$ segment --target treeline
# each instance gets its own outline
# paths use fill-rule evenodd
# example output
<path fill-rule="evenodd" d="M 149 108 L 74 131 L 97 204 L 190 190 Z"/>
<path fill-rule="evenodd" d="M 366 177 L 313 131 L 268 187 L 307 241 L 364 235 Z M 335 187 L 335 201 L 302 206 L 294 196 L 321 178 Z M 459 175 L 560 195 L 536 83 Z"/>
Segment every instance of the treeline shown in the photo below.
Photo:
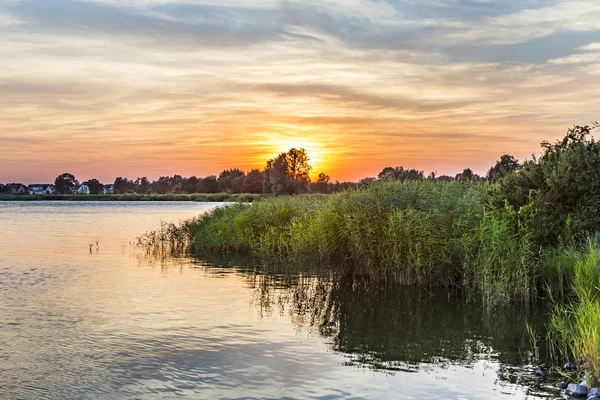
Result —
<path fill-rule="evenodd" d="M 267 172 L 254 169 L 247 173 L 237 168 L 221 171 L 218 176 L 212 175 L 202 178 L 194 176 L 184 177 L 180 175 L 168 176 L 162 176 L 153 182 L 145 177 L 138 178 L 134 180 L 121 177 L 116 178 L 113 187 L 114 193 L 163 194 L 172 193 L 176 194 L 180 193 L 187 194 L 202 193 L 206 194 L 221 193 L 237 194 L 244 193 L 255 194 L 272 193 L 272 187 L 266 177 Z M 362 185 L 364 183 L 346 182 L 330 182 L 328 175 L 326 180 L 320 179 L 315 182 L 306 181 L 302 186 L 296 185 L 294 189 L 284 192 L 288 194 L 313 193 L 330 193 L 339 192 Z"/>
<path fill-rule="evenodd" d="M 318 193 L 334 193 L 360 187 L 370 183 L 373 179 L 366 179 L 359 182 L 332 182 L 328 174 L 320 173 L 316 182 L 311 182 L 309 175 L 312 168 L 309 164 L 309 158 L 305 149 L 292 149 L 266 162 L 265 170 L 253 169 L 248 172 L 235 168 L 223 170 L 219 175 L 210 175 L 202 178 L 194 176 L 184 177 L 180 175 L 168 176 L 162 176 L 152 182 L 146 177 L 139 177 L 134 180 L 122 177 L 116 178 L 113 187 L 114 193 L 137 193 L 144 194 L 155 193 L 159 194 L 174 193 L 224 193 L 237 194 L 241 193 L 258 194 L 272 194 L 276 195 L 289 194 Z"/>
<path fill-rule="evenodd" d="M 405 182 L 426 180 L 439 181 L 465 181 L 483 183 L 497 181 L 511 172 L 519 170 L 522 166 L 512 155 L 504 155 L 489 170 L 485 176 L 480 176 L 468 168 L 453 176 L 445 175 L 436 176 L 435 172 L 425 175 L 425 171 L 414 169 L 406 169 L 401 166 L 383 168 L 377 177 L 368 177 L 356 182 L 332 182 L 330 176 L 325 173 L 320 173 L 316 181 L 311 181 L 309 174 L 313 170 L 309 163 L 310 159 L 305 149 L 293 148 L 266 162 L 264 170 L 254 169 L 246 172 L 238 168 L 225 169 L 220 174 L 203 177 L 192 176 L 184 177 L 180 175 L 162 176 L 152 181 L 146 177 L 138 177 L 134 180 L 126 177 L 117 177 L 113 184 L 103 184 L 97 179 L 90 179 L 81 183 L 88 188 L 81 192 L 79 181 L 71 173 L 63 173 L 55 179 L 53 187 L 54 194 L 73 194 L 77 192 L 87 194 L 126 194 L 130 193 L 145 194 L 213 194 L 217 193 L 238 194 L 242 193 L 284 195 L 315 193 L 329 194 L 342 192 L 351 189 L 360 189 L 378 181 L 394 181 Z M 0 193 L 11 193 L 7 186 L 0 186 Z"/>

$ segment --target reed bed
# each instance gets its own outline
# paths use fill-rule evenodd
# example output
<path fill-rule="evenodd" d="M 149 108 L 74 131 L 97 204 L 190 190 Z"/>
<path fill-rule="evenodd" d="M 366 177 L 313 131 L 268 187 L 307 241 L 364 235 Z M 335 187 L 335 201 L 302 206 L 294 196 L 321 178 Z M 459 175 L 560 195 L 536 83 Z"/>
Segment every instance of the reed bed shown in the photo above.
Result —
<path fill-rule="evenodd" d="M 576 297 L 570 304 L 556 304 L 552 312 L 548 332 L 547 339 L 550 345 L 550 355 L 556 364 L 567 361 L 574 361 L 586 371 L 586 379 L 589 387 L 598 387 L 600 383 L 599 375 L 600 371 L 600 271 L 599 250 L 590 240 L 587 253 L 580 253 L 575 264 L 575 275 L 572 284 Z"/>
<path fill-rule="evenodd" d="M 528 207 L 523 207 L 518 212 L 509 206 L 499 209 L 488 206 L 488 186 L 464 182 L 421 181 L 417 182 L 380 182 L 363 189 L 331 195 L 307 195 L 264 198 L 252 204 L 238 204 L 226 206 L 176 227 L 170 227 L 148 243 L 163 243 L 171 235 L 190 241 L 184 248 L 195 254 L 236 252 L 250 254 L 265 263 L 291 265 L 327 265 L 341 273 L 373 278 L 411 286 L 460 288 L 473 297 L 481 297 L 490 305 L 513 302 L 527 303 L 542 293 L 561 295 L 570 290 L 574 259 L 560 255 L 568 250 L 543 249 L 535 244 L 529 222 Z"/>

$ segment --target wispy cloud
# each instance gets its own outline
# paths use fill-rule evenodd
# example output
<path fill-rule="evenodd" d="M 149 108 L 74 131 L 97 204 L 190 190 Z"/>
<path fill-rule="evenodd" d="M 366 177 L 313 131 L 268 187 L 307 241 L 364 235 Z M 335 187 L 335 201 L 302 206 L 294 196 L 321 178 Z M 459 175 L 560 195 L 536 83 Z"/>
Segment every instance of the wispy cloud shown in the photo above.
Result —
<path fill-rule="evenodd" d="M 502 153 L 511 152 L 522 158 L 537 150 L 540 141 L 558 136 L 572 123 L 587 123 L 600 107 L 600 70 L 592 65 L 600 58 L 596 2 L 586 1 L 520 2 L 425 0 L 416 5 L 407 1 L 327 0 L 323 1 L 145 0 L 32 1 L 0 0 L 0 52 L 3 56 L 0 80 L 0 181 L 8 179 L 9 172 L 60 174 L 44 165 L 67 165 L 85 178 L 98 173 L 98 164 L 109 165 L 102 180 L 121 174 L 134 176 L 173 173 L 204 175 L 235 164 L 243 168 L 260 167 L 266 157 L 294 144 L 311 150 L 318 171 L 325 170 L 337 179 L 358 178 L 392 164 L 449 172 L 469 166 L 482 171 Z M 540 37 L 575 33 L 584 35 L 576 46 L 561 40 L 563 58 L 541 57 L 541 62 L 509 62 L 457 54 L 457 45 L 477 50 L 519 44 L 521 50 Z M 2 24 L 4 14 L 19 23 Z M 43 158 L 36 156 L 38 149 L 49 150 Z"/>
<path fill-rule="evenodd" d="M 17 17 L 13 15 L 6 13 L 2 13 L 0 9 L 0 27 L 5 26 L 17 25 L 23 23 L 23 21 Z"/>

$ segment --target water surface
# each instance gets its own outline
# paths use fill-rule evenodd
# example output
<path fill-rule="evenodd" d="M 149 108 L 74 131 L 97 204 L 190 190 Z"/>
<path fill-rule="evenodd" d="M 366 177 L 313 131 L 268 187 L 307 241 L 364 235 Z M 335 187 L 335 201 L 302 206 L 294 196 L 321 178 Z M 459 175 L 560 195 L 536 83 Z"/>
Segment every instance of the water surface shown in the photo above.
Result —
<path fill-rule="evenodd" d="M 300 277 L 254 271 L 229 258 L 158 260 L 147 257 L 135 244 L 135 237 L 160 225 L 161 221 L 177 222 L 221 205 L 206 203 L 0 202 L 0 399 L 120 399 L 229 398 L 408 399 L 539 399 L 555 395 L 550 382 L 535 378 L 527 365 L 531 360 L 524 323 L 543 324 L 543 310 L 532 308 L 490 312 L 463 301 L 457 295 L 413 290 L 329 275 Z"/>

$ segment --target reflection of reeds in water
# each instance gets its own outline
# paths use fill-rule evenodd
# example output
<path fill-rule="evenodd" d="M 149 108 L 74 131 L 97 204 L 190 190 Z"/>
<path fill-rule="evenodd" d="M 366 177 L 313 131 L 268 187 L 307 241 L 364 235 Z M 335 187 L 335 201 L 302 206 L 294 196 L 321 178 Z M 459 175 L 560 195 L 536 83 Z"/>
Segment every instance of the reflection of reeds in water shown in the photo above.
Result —
<path fill-rule="evenodd" d="M 337 269 L 292 267 L 287 265 L 263 264 L 256 259 L 213 253 L 200 259 L 178 258 L 193 268 L 200 268 L 205 273 L 223 274 L 232 273 L 243 277 L 251 292 L 250 305 L 265 319 L 279 314 L 288 316 L 300 334 L 318 335 L 324 338 L 332 350 L 343 355 L 348 365 L 372 369 L 386 373 L 425 371 L 457 365 L 471 365 L 480 360 L 497 363 L 499 378 L 504 381 L 521 384 L 534 378 L 530 371 L 525 371 L 522 366 L 537 358 L 529 352 L 529 337 L 523 328 L 528 320 L 532 328 L 540 332 L 544 331 L 543 313 L 529 309 L 535 306 L 502 308 L 491 311 L 479 303 L 468 302 L 460 291 L 434 290 L 425 291 L 378 280 L 353 276 Z M 141 251 L 139 257 L 152 257 L 152 253 Z M 162 257 L 158 258 L 168 263 L 173 259 Z"/>
<path fill-rule="evenodd" d="M 484 308 L 466 303 L 459 293 L 450 294 L 446 291 L 427 292 L 371 280 L 331 274 L 316 276 L 298 276 L 284 277 L 280 275 L 249 274 L 248 283 L 254 290 L 253 303 L 265 317 L 273 313 L 288 314 L 297 326 L 317 332 L 328 340 L 333 349 L 347 355 L 349 364 L 389 371 L 412 371 L 432 365 L 440 367 L 456 364 L 460 365 L 471 364 L 479 360 L 498 361 L 517 368 L 531 361 L 533 356 L 529 351 L 529 338 L 523 327 L 528 319 L 538 329 L 543 330 L 543 321 L 529 313 L 528 308 L 514 308 L 497 310 L 493 313 Z"/>

